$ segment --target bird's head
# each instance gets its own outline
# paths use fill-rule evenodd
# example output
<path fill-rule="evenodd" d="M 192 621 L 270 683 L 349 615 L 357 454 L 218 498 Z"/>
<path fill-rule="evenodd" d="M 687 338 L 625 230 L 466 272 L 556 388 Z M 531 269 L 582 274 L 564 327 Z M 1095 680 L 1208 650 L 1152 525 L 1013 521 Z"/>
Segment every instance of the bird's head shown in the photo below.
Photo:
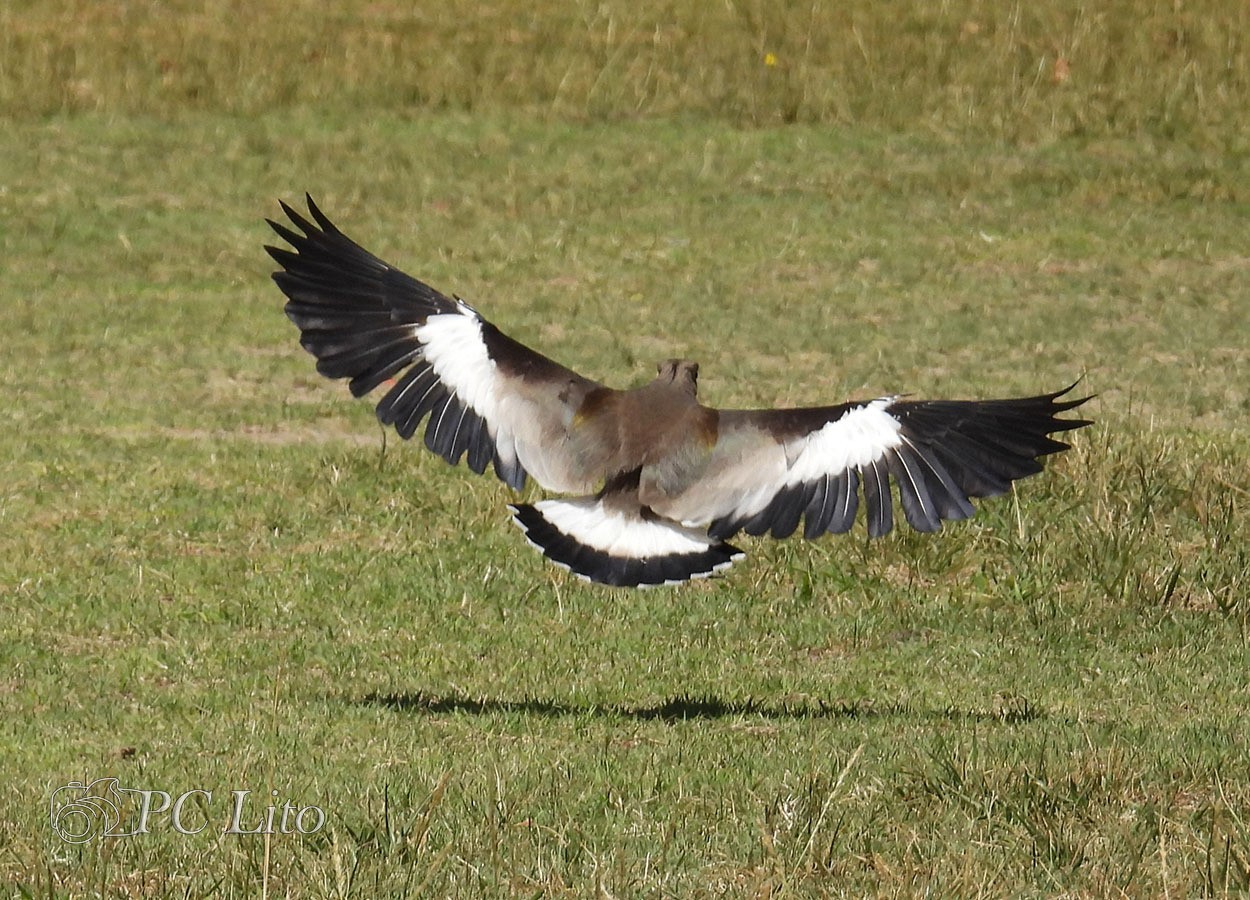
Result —
<path fill-rule="evenodd" d="M 669 383 L 687 389 L 692 396 L 696 395 L 699 364 L 690 360 L 678 359 L 668 359 L 659 363 L 657 367 L 657 381 L 668 384 Z"/>

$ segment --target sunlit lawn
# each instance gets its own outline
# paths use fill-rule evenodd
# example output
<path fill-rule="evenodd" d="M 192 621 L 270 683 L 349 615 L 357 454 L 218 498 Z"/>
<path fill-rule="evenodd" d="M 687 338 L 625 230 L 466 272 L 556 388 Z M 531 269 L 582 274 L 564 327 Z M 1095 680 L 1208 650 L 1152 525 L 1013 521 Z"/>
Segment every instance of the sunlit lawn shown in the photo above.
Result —
<path fill-rule="evenodd" d="M 296 99 L 262 116 L 218 100 L 140 113 L 113 95 L 100 110 L 14 114 L 0 134 L 0 366 L 7 388 L 0 522 L 0 832 L 0 870 L 17 896 L 361 896 L 1231 895 L 1250 889 L 1247 654 L 1247 169 L 1232 125 L 1189 140 L 1114 129 L 1018 142 L 1001 132 L 826 120 L 754 129 L 715 110 L 650 109 L 651 117 L 509 110 L 505 97 L 466 112 Z M 725 406 L 831 402 L 892 392 L 965 397 L 1054 390 L 1081 375 L 1097 423 L 1042 475 L 939 534 L 743 543 L 749 557 L 716 581 L 637 593 L 588 587 L 543 562 L 509 521 L 507 488 L 381 433 L 368 406 L 315 374 L 269 278 L 265 218 L 307 190 L 355 238 L 398 265 L 468 300 L 506 331 L 590 376 L 622 386 L 648 377 L 657 358 L 698 358 L 704 402 Z M 146 834 L 67 845 L 52 832 L 48 803 L 58 786 L 111 776 L 124 788 L 213 794 L 192 802 L 199 835 L 182 834 L 162 812 Z M 266 805 L 318 806 L 325 825 L 311 834 L 231 835 L 232 791 L 249 791 L 243 825 L 261 823 Z M 601 85 L 624 96 L 623 73 Z"/>

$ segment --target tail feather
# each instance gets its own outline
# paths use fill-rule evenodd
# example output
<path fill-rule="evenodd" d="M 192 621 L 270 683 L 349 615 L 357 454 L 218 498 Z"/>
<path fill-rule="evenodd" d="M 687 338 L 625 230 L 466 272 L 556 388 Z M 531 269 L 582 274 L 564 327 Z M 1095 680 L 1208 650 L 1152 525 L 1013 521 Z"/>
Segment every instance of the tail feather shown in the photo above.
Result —
<path fill-rule="evenodd" d="M 584 579 L 601 584 L 632 587 L 677 584 L 693 578 L 704 578 L 724 569 L 744 555 L 740 550 L 697 529 L 683 527 L 677 523 L 631 514 L 606 506 L 600 499 L 582 498 L 511 505 L 516 523 L 524 530 L 527 540 L 552 561 Z"/>

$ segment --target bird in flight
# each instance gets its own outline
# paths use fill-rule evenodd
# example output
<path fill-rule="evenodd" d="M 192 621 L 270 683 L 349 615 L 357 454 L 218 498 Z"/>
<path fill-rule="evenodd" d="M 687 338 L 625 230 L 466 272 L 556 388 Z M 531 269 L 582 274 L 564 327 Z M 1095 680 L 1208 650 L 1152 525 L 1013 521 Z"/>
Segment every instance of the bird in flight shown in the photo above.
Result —
<path fill-rule="evenodd" d="M 464 459 L 475 474 L 490 469 L 515 492 L 532 479 L 549 492 L 574 496 L 511 505 L 516 524 L 549 560 L 592 582 L 623 587 L 674 584 L 722 571 L 744 554 L 727 541 L 739 533 L 787 538 L 801 525 L 807 539 L 851 530 L 862 504 L 869 535 L 882 536 L 893 528 L 895 485 L 903 515 L 914 530 L 929 532 L 975 514 L 971 499 L 1003 494 L 1014 480 L 1042 471 L 1041 458 L 1070 446 L 1049 436 L 1091 424 L 1088 420 L 1058 417 L 1089 398 L 1068 399 L 1071 388 L 1037 396 L 996 400 L 916 400 L 890 396 L 861 402 L 793 409 L 719 410 L 698 403 L 698 364 L 684 359 L 664 360 L 651 383 L 620 391 L 587 378 L 512 339 L 461 299 L 447 296 L 379 259 L 343 234 L 307 196 L 310 219 L 281 202 L 295 229 L 268 219 L 270 227 L 293 248 L 265 247 L 281 268 L 272 277 L 288 299 L 285 309 L 322 376 L 345 380 L 356 398 L 385 386 L 375 413 L 405 440 L 414 436 L 425 419 L 425 446 L 453 465 Z"/>

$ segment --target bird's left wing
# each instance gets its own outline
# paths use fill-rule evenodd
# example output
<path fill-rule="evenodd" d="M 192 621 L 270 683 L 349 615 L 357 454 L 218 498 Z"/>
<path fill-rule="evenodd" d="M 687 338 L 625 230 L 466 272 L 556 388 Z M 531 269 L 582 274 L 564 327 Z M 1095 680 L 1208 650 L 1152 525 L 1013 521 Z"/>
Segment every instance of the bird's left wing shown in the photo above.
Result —
<path fill-rule="evenodd" d="M 584 493 L 596 489 L 598 473 L 589 470 L 569 443 L 571 423 L 586 395 L 609 390 L 513 340 L 459 299 L 451 299 L 367 252 L 333 225 L 308 197 L 312 223 L 283 202 L 281 207 L 299 232 L 271 220 L 269 224 L 293 249 L 265 247 L 282 268 L 272 276 L 288 299 L 284 312 L 300 329 L 302 346 L 317 358 L 317 371 L 330 378 L 348 378 L 352 395 L 359 397 L 394 379 L 375 409 L 381 423 L 393 426 L 402 438 L 411 438 L 427 415 L 425 445 L 454 465 L 464 455 L 471 470 L 481 474 L 492 462 L 499 478 L 519 491 L 528 475 L 550 490 Z"/>
<path fill-rule="evenodd" d="M 739 531 L 785 537 L 793 533 L 802 518 L 806 537 L 849 531 L 855 520 L 862 492 L 869 534 L 880 537 L 893 528 L 892 482 L 896 486 L 906 520 L 918 531 L 936 531 L 944 520 L 964 519 L 976 512 L 969 498 L 994 496 L 1008 490 L 1012 481 L 1041 471 L 1040 457 L 1069 448 L 1049 435 L 1091 424 L 1085 420 L 1057 417 L 1089 399 L 1063 399 L 1069 389 L 1028 398 L 963 401 L 918 401 L 894 398 L 807 409 L 720 411 L 716 440 L 700 476 L 679 492 L 651 505 L 655 513 L 690 526 L 707 526 L 710 537 L 724 540 Z"/>

